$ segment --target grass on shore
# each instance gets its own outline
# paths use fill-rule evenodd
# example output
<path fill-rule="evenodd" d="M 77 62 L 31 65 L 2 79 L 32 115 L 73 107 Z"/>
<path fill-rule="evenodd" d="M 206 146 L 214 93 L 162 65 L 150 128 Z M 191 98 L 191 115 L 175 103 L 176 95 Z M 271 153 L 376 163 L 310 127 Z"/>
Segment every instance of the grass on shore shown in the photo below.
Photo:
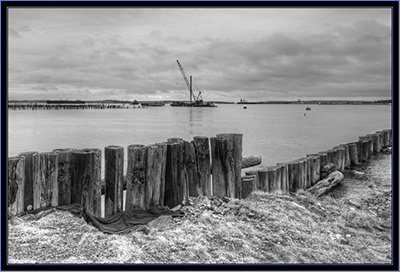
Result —
<path fill-rule="evenodd" d="M 197 205 L 183 207 L 186 216 L 178 219 L 168 218 L 160 227 L 137 227 L 127 234 L 110 235 L 102 233 L 92 226 L 86 224 L 82 218 L 78 218 L 69 213 L 57 210 L 44 214 L 16 217 L 9 222 L 8 253 L 8 263 L 135 263 L 164 263 L 177 264 L 181 263 L 254 264 L 334 264 L 339 263 L 354 264 L 391 263 L 391 218 L 383 219 L 364 210 L 360 210 L 328 196 L 317 198 L 303 191 L 299 191 L 293 196 L 255 192 L 247 198 L 242 200 L 233 199 L 225 201 L 218 199 L 204 199 Z"/>

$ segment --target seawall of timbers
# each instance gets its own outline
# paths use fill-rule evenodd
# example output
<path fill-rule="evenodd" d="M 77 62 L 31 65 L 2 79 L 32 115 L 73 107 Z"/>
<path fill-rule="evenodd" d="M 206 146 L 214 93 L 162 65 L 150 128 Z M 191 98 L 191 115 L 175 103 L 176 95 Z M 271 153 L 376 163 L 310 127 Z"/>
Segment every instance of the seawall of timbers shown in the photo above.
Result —
<path fill-rule="evenodd" d="M 200 195 L 236 198 L 244 198 L 256 189 L 271 192 L 291 193 L 299 189 L 308 189 L 330 173 L 336 170 L 342 171 L 347 168 L 369 160 L 372 154 L 380 153 L 384 148 L 392 145 L 392 133 L 391 128 L 361 137 L 359 141 L 340 145 L 329 150 L 287 162 L 281 163 L 262 169 L 247 171 L 242 177 L 242 169 L 261 164 L 261 156 L 242 157 L 242 148 L 243 134 L 230 133 L 218 134 L 214 137 L 195 136 L 191 142 L 180 138 L 170 138 L 165 142 L 148 145 L 133 144 L 127 147 L 127 169 L 124 176 L 124 148 L 120 146 L 108 146 L 104 148 L 105 180 L 101 181 L 101 169 L 102 151 L 96 148 L 76 149 L 56 149 L 50 152 L 24 152 L 15 157 L 8 158 L 8 208 L 9 216 L 40 208 L 73 204 L 80 204 L 90 214 L 100 217 L 102 213 L 101 198 L 105 197 L 104 214 L 108 217 L 122 210 L 125 203 L 125 211 L 147 210 L 167 206 L 171 208 L 187 202 L 189 196 L 196 197 Z"/>

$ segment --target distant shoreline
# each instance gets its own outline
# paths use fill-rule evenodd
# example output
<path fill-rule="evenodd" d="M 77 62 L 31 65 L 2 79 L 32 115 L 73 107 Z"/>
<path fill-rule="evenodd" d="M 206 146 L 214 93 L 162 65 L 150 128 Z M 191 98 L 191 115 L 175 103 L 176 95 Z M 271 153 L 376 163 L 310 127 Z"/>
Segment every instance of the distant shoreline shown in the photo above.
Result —
<path fill-rule="evenodd" d="M 391 105 L 392 101 L 390 100 L 377 100 L 373 101 L 351 100 L 302 100 L 298 101 L 269 101 L 239 102 L 217 101 L 208 101 L 217 104 L 243 104 L 247 105 L 252 104 L 300 104 L 329 105 L 384 105 Z M 130 104 L 159 103 L 170 104 L 174 102 L 183 102 L 179 100 L 170 100 L 148 101 L 144 101 L 112 100 L 87 100 L 86 103 L 96 103 L 119 104 Z M 30 103 L 28 104 L 37 103 L 46 103 L 47 100 L 9 100 L 8 102 L 9 104 L 20 103 Z M 68 101 L 66 100 L 59 100 L 62 101 Z M 76 100 L 71 100 L 72 102 Z"/>

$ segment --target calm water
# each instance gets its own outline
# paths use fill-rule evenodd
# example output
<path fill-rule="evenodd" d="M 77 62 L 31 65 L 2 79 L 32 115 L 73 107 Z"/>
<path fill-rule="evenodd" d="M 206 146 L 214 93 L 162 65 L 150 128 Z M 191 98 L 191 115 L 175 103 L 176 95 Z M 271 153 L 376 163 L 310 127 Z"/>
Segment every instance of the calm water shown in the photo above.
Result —
<path fill-rule="evenodd" d="M 391 128 L 391 107 L 386 105 L 311 105 L 312 111 L 305 111 L 306 105 L 247 105 L 247 109 L 243 109 L 243 105 L 220 105 L 216 108 L 200 108 L 172 107 L 168 105 L 164 107 L 158 107 L 142 109 L 86 110 L 61 111 L 51 110 L 38 111 L 24 110 L 9 111 L 9 135 L 8 144 L 10 157 L 26 151 L 37 151 L 41 152 L 50 151 L 57 148 L 84 148 L 91 147 L 103 149 L 109 145 L 119 145 L 125 148 L 131 144 L 152 144 L 158 142 L 162 142 L 171 137 L 178 137 L 188 140 L 196 136 L 214 136 L 218 133 L 243 133 L 243 155 L 261 155 L 263 160 L 263 166 L 292 160 L 309 154 L 327 150 L 339 144 L 355 141 L 360 136 L 380 130 Z"/>

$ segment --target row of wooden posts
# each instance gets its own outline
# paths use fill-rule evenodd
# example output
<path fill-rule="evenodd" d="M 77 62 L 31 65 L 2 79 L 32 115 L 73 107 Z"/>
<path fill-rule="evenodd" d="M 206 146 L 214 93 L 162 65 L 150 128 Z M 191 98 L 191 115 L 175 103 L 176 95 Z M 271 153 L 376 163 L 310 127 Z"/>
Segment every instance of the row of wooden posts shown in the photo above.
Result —
<path fill-rule="evenodd" d="M 150 145 L 131 145 L 127 147 L 127 170 L 124 178 L 124 148 L 120 146 L 107 146 L 104 151 L 105 165 L 105 173 L 104 184 L 101 179 L 101 167 L 102 151 L 96 148 L 78 149 L 57 149 L 50 152 L 26 152 L 8 159 L 8 200 L 9 212 L 14 215 L 33 209 L 44 207 L 67 205 L 75 203 L 81 204 L 89 213 L 101 217 L 101 194 L 105 193 L 105 217 L 109 216 L 122 210 L 125 201 L 125 211 L 142 210 L 164 206 L 172 208 L 180 204 L 187 204 L 189 196 L 195 197 L 200 195 L 236 198 L 243 198 L 256 190 L 271 192 L 291 193 L 299 189 L 306 189 L 312 186 L 334 169 L 342 171 L 346 168 L 369 160 L 371 155 L 392 144 L 392 130 L 384 130 L 361 137 L 359 141 L 338 146 L 328 151 L 309 155 L 297 160 L 257 170 L 247 171 L 241 177 L 242 169 L 249 166 L 242 157 L 242 134 L 219 134 L 214 137 L 195 136 L 192 141 L 186 141 L 180 138 L 170 138 L 166 142 Z M 126 188 L 126 196 L 123 200 L 123 192 Z"/>
<path fill-rule="evenodd" d="M 124 148 L 120 146 L 107 146 L 104 151 L 105 165 L 104 185 L 101 180 L 101 163 L 102 153 L 100 149 L 95 148 L 79 149 L 57 149 L 50 152 L 26 152 L 8 159 L 8 201 L 11 214 L 18 214 L 29 210 L 43 207 L 67 205 L 75 203 L 81 204 L 90 213 L 96 216 L 101 216 L 101 194 L 105 191 L 105 217 L 123 210 L 123 190 L 126 189 L 125 206 L 125 211 L 140 210 L 145 210 L 162 206 L 167 206 L 171 208 L 183 203 L 187 203 L 189 196 L 208 195 L 235 197 L 241 198 L 242 134 L 219 134 L 215 137 L 195 136 L 191 142 L 178 138 L 170 138 L 166 142 L 150 145 L 131 145 L 127 147 L 127 171 L 124 179 Z"/>
<path fill-rule="evenodd" d="M 244 177 L 242 177 L 243 197 L 245 197 L 255 190 L 261 190 L 269 192 L 276 192 L 289 193 L 294 192 L 299 189 L 307 190 L 335 170 L 343 172 L 344 170 L 370 160 L 372 154 L 376 154 L 382 151 L 382 149 L 392 145 L 392 130 L 388 129 L 364 136 L 359 137 L 358 141 L 340 145 L 326 151 L 308 155 L 306 157 L 284 163 L 278 163 L 277 165 L 257 170 L 246 171 Z"/>

